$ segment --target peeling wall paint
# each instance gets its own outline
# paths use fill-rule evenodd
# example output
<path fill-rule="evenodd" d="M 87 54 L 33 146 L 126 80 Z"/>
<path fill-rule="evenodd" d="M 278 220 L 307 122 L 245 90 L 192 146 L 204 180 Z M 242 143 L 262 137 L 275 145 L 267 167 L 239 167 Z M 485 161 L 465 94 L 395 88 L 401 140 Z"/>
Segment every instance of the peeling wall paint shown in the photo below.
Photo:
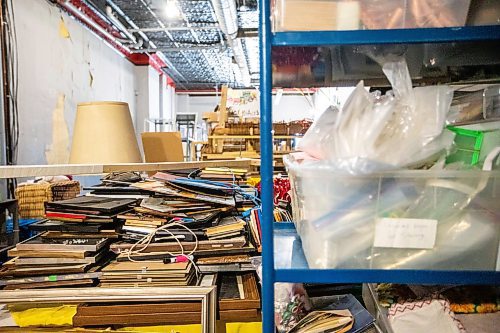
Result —
<path fill-rule="evenodd" d="M 56 107 L 53 111 L 52 120 L 52 142 L 47 146 L 45 154 L 46 158 L 48 164 L 63 164 L 68 163 L 69 157 L 70 137 L 67 123 L 65 119 L 64 110 L 64 105 L 65 97 L 62 93 L 58 98 Z"/>
<path fill-rule="evenodd" d="M 65 130 L 59 128 L 64 121 L 70 139 L 72 134 L 77 104 L 81 102 L 103 100 L 117 100 L 129 103 L 133 119 L 142 131 L 143 120 L 136 121 L 136 79 L 134 71 L 135 66 L 76 21 L 54 6 L 43 0 L 15 0 L 14 4 L 19 52 L 18 56 L 19 66 L 19 90 L 18 97 L 20 128 L 19 151 L 18 164 L 43 164 L 62 159 L 64 154 L 61 143 Z M 60 96 L 64 96 L 62 109 L 55 108 L 61 101 Z"/>

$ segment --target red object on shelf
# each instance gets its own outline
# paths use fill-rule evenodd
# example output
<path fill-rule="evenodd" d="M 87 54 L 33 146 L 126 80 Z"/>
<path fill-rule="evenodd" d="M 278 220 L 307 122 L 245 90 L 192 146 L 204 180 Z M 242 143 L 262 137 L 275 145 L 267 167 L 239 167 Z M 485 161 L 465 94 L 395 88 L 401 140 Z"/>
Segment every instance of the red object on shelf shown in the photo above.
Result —
<path fill-rule="evenodd" d="M 82 219 L 83 220 L 87 217 L 86 215 L 70 213 L 54 212 L 46 212 L 46 214 L 45 214 L 47 218 L 51 217 L 56 218 L 78 219 Z"/>
<path fill-rule="evenodd" d="M 280 201 L 285 201 L 289 203 L 291 202 L 291 198 L 289 193 L 291 189 L 291 187 L 290 182 L 288 178 L 274 178 L 273 185 L 274 183 L 274 198 L 273 200 L 275 205 L 278 205 Z M 261 183 L 259 182 L 256 186 L 257 190 L 261 193 Z"/>

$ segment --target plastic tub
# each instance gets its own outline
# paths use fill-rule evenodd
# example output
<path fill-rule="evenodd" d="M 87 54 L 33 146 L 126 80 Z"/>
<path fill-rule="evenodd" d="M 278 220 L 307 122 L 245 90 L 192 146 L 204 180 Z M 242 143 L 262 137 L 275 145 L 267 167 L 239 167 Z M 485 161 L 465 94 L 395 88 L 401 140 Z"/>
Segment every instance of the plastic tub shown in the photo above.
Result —
<path fill-rule="evenodd" d="M 275 0 L 273 10 L 274 31 L 311 31 L 334 30 L 385 29 L 464 26 L 466 22 L 470 0 Z"/>
<path fill-rule="evenodd" d="M 480 270 L 495 270 L 499 246 L 500 226 L 500 172 L 466 171 L 441 172 L 431 171 L 401 171 L 374 175 L 354 176 L 332 172 L 328 166 L 319 164 L 299 165 L 286 156 L 284 160 L 288 170 L 292 188 L 292 202 L 294 219 L 309 266 L 313 268 L 339 268 L 364 269 L 368 268 L 391 269 Z"/>

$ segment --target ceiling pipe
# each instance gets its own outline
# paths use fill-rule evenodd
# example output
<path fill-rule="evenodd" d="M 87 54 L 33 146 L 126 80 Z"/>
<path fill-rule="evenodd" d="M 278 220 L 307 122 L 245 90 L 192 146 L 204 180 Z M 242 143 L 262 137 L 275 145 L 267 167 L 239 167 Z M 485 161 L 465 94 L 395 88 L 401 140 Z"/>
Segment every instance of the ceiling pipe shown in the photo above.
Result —
<path fill-rule="evenodd" d="M 213 30 L 221 28 L 217 25 L 209 25 L 207 26 L 191 26 L 193 27 L 185 26 L 175 26 L 160 28 L 148 28 L 130 29 L 127 31 L 132 32 L 157 32 L 172 31 L 176 31 L 197 30 Z"/>
<path fill-rule="evenodd" d="M 162 52 L 184 51 L 191 51 L 212 50 L 218 50 L 213 46 L 181 46 L 177 47 L 165 47 L 151 48 L 143 49 L 131 50 L 131 53 L 145 53 L 147 52 L 152 53 L 161 51 Z M 223 49 L 219 49 L 220 52 L 224 51 Z"/>
<path fill-rule="evenodd" d="M 75 17 L 84 23 L 89 27 L 97 34 L 102 38 L 106 40 L 112 44 L 120 52 L 125 55 L 130 54 L 130 50 L 127 46 L 123 45 L 124 39 L 119 38 L 115 36 L 106 29 L 97 23 L 84 13 L 78 8 L 69 0 L 58 0 L 58 4 L 65 9 Z"/>
<path fill-rule="evenodd" d="M 110 6 L 106 6 L 106 13 L 108 18 L 126 37 L 130 39 L 130 43 L 133 43 L 127 46 L 137 49 L 138 48 L 142 47 L 144 42 L 142 38 L 136 39 L 136 38 L 123 24 L 118 18 L 114 15 L 113 10 Z"/>
<path fill-rule="evenodd" d="M 237 38 L 238 32 L 238 19 L 236 5 L 234 0 L 211 0 L 211 2 L 221 29 L 226 36 L 228 46 L 232 49 L 234 58 L 239 69 L 241 78 L 245 87 L 249 87 L 251 84 L 251 78 L 245 54 L 240 39 Z"/>

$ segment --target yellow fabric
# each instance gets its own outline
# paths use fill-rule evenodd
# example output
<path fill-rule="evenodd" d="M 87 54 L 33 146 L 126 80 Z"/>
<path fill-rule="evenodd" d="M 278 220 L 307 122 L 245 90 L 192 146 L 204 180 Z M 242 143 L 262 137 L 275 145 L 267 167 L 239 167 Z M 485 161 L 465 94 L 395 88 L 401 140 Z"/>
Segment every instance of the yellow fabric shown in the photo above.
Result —
<path fill-rule="evenodd" d="M 77 311 L 77 305 L 44 305 L 36 306 L 32 305 L 22 306 L 17 305 L 15 306 L 9 306 L 9 311 L 18 327 L 25 327 L 34 326 L 43 327 L 72 326 L 73 318 Z M 156 326 L 134 327 L 126 327 L 118 329 L 117 331 L 150 333 L 201 333 L 201 324 L 195 324 L 193 325 L 176 325 Z M 262 324 L 259 322 L 252 322 L 250 323 L 226 323 L 226 333 L 253 333 L 262 331 Z"/>
<path fill-rule="evenodd" d="M 226 325 L 226 329 L 227 333 L 253 333 L 262 332 L 262 323 L 260 322 L 252 322 L 250 323 L 227 323 Z"/>
<path fill-rule="evenodd" d="M 77 311 L 77 305 L 47 306 L 34 307 L 33 305 L 29 305 L 29 308 L 20 306 L 9 306 L 9 311 L 17 325 L 20 327 L 25 327 L 34 326 L 43 327 L 66 326 L 72 326 L 73 318 Z"/>
<path fill-rule="evenodd" d="M 126 327 L 117 330 L 119 331 L 131 332 L 152 333 L 201 333 L 201 324 L 196 324 L 194 325 L 176 325 L 160 326 L 138 327 Z M 226 333 L 256 333 L 262 331 L 262 322 L 253 322 L 249 323 L 226 323 Z"/>
<path fill-rule="evenodd" d="M 201 333 L 201 324 L 195 324 L 193 325 L 179 325 L 157 326 L 135 327 L 125 327 L 116 330 L 118 331 L 132 332 L 151 333 Z"/>

